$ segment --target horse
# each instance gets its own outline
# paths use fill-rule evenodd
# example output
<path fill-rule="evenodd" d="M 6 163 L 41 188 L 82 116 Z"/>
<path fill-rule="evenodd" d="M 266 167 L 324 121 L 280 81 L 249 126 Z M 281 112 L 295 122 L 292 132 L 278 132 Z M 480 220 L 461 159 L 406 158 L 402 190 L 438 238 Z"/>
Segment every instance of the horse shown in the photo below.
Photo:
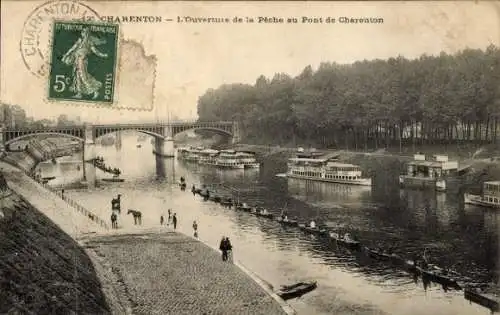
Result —
<path fill-rule="evenodd" d="M 112 210 L 117 210 L 119 214 L 120 213 L 121 213 L 120 205 L 121 199 L 121 194 L 119 194 L 118 193 L 117 198 L 113 198 L 111 201 L 111 204 Z"/>
<path fill-rule="evenodd" d="M 117 216 L 115 212 L 114 211 L 111 215 L 112 228 L 116 229 L 118 227 L 117 224 Z"/>
<path fill-rule="evenodd" d="M 128 214 L 132 214 L 134 218 L 134 224 L 137 225 L 137 224 L 142 225 L 142 214 L 141 212 L 136 210 L 128 209 L 127 215 Z"/>

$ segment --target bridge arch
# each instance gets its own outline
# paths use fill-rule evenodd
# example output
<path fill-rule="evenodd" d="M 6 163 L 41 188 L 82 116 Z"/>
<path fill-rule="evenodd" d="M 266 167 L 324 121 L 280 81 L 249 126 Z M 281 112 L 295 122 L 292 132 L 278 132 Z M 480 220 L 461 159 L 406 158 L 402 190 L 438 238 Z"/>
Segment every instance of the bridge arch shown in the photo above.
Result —
<path fill-rule="evenodd" d="M 224 135 L 228 137 L 232 137 L 234 136 L 233 133 L 230 132 L 226 130 L 220 128 L 210 127 L 205 127 L 201 126 L 199 127 L 195 126 L 193 127 L 182 128 L 176 129 L 174 126 L 173 131 L 173 136 L 180 133 L 191 130 L 204 130 L 211 131 L 218 134 Z"/>
<path fill-rule="evenodd" d="M 23 140 L 27 138 L 36 138 L 36 137 L 41 135 L 50 136 L 64 137 L 79 141 L 80 142 L 84 142 L 84 139 L 74 135 L 64 133 L 56 132 L 39 132 L 35 133 L 31 133 L 22 135 L 15 138 L 13 138 L 5 142 L 5 146 L 7 147 L 11 144 L 18 141 Z"/>
<path fill-rule="evenodd" d="M 149 136 L 151 136 L 155 138 L 164 139 L 165 137 L 161 134 L 156 132 L 134 128 L 122 128 L 118 129 L 104 129 L 97 132 L 94 140 L 96 140 L 104 136 L 109 134 L 114 133 L 125 131 L 133 131 L 139 133 L 145 134 Z"/>

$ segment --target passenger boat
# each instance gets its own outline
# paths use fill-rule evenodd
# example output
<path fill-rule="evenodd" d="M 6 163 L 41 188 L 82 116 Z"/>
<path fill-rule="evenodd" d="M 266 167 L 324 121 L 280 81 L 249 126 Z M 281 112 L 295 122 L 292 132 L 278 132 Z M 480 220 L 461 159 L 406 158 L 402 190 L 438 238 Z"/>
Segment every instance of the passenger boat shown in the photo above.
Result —
<path fill-rule="evenodd" d="M 430 159 L 426 159 L 426 156 L 422 154 L 415 154 L 413 161 L 408 163 L 407 166 L 406 174 L 400 176 L 399 180 L 401 187 L 425 188 L 429 188 L 441 191 L 447 191 L 447 183 L 454 178 L 458 178 L 458 161 L 449 161 L 447 155 L 435 155 Z"/>
<path fill-rule="evenodd" d="M 303 295 L 316 289 L 317 287 L 317 282 L 313 281 L 315 282 L 301 282 L 291 285 L 285 285 L 281 287 L 282 288 L 275 293 L 283 299 L 283 300 L 287 300 L 299 297 Z"/>
<path fill-rule="evenodd" d="M 464 203 L 486 207 L 495 208 L 500 208 L 500 181 L 488 181 L 483 183 L 482 195 L 475 195 L 467 193 L 464 196 Z"/>
<path fill-rule="evenodd" d="M 244 168 L 260 168 L 260 163 L 257 162 L 255 155 L 256 154 L 252 152 L 238 151 L 240 152 L 236 152 L 236 158 L 238 159 L 239 163 L 243 164 Z"/>
<path fill-rule="evenodd" d="M 499 312 L 500 310 L 498 299 L 493 296 L 490 296 L 486 294 L 482 294 L 477 291 L 476 289 L 470 288 L 465 288 L 464 291 L 464 298 L 469 301 L 477 304 L 489 309 L 492 312 Z"/>
<path fill-rule="evenodd" d="M 242 164 L 237 156 L 236 151 L 232 150 L 224 150 L 219 153 L 219 154 L 216 159 L 216 166 L 221 168 L 232 169 L 244 169 L 244 164 Z"/>
<path fill-rule="evenodd" d="M 355 240 L 351 237 L 349 233 L 347 233 L 343 236 L 340 236 L 340 234 L 334 232 L 330 232 L 329 235 L 331 240 L 336 242 L 337 243 L 349 248 L 359 248 L 360 246 L 360 242 Z"/>
<path fill-rule="evenodd" d="M 198 163 L 201 165 L 210 165 L 215 166 L 217 161 L 217 157 L 219 153 L 219 151 L 210 149 L 205 149 L 198 152 Z"/>
<path fill-rule="evenodd" d="M 352 164 L 340 163 L 335 159 L 325 158 L 321 159 L 311 154 L 304 154 L 300 153 L 294 158 L 289 159 L 288 164 L 287 177 L 294 178 L 335 183 L 366 186 L 371 186 L 372 182 L 371 178 L 366 178 L 362 177 L 362 172 L 360 167 Z"/>

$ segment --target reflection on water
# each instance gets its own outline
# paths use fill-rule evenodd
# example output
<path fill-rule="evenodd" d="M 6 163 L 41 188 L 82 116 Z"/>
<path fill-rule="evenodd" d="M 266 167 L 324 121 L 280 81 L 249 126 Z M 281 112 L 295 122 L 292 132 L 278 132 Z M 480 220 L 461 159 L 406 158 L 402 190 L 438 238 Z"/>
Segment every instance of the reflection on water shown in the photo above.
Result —
<path fill-rule="evenodd" d="M 122 194 L 124 208 L 136 208 L 143 211 L 143 225 L 159 225 L 159 217 L 171 207 L 178 214 L 180 230 L 190 234 L 193 219 L 199 223 L 199 235 L 201 239 L 216 246 L 222 233 L 228 235 L 235 246 L 235 258 L 257 274 L 275 286 L 303 279 L 315 279 L 319 282 L 318 290 L 290 303 L 302 314 L 447 314 L 487 314 L 487 310 L 475 305 L 471 305 L 462 298 L 463 292 L 444 292 L 440 286 L 432 284 L 426 290 L 419 280 L 416 284 L 411 276 L 386 263 L 374 261 L 360 254 L 302 233 L 295 228 L 283 227 L 274 222 L 224 208 L 217 204 L 203 201 L 189 191 L 181 192 L 176 183 L 182 175 L 189 185 L 223 183 L 234 188 L 242 201 L 266 207 L 277 215 L 283 207 L 287 209 L 290 216 L 297 216 L 305 220 L 314 218 L 334 229 L 351 231 L 365 244 L 371 247 L 391 247 L 401 255 L 410 256 L 427 248 L 432 262 L 442 266 L 451 267 L 461 274 L 484 282 L 493 280 L 498 254 L 499 212 L 484 211 L 480 208 L 463 206 L 463 200 L 456 196 L 422 191 L 403 191 L 389 187 L 374 186 L 370 188 L 294 180 L 273 176 L 284 171 L 284 162 L 265 161 L 261 170 L 245 170 L 223 171 L 214 168 L 185 164 L 173 159 L 162 160 L 166 179 L 157 178 L 157 161 L 148 148 L 136 148 L 135 143 L 124 138 L 121 151 L 111 148 L 98 148 L 97 152 L 113 167 L 119 167 L 123 172 L 124 183 L 107 184 L 94 189 L 68 192 L 76 199 L 108 219 L 110 199 L 118 193 Z M 66 166 L 48 164 L 41 167 L 45 177 L 52 171 L 66 178 L 82 176 L 73 168 L 65 169 Z M 133 228 L 133 218 L 122 215 L 120 225 Z M 101 179 L 104 175 L 96 171 L 97 177 Z"/>

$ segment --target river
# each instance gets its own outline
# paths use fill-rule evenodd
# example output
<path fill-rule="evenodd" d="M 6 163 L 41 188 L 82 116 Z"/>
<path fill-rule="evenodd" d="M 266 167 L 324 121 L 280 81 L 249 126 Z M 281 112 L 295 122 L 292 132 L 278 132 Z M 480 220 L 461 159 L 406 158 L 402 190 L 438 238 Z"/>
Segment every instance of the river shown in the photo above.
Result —
<path fill-rule="evenodd" d="M 375 181 L 375 187 L 368 188 L 295 180 L 274 176 L 287 170 L 285 161 L 265 160 L 260 170 L 236 170 L 222 171 L 214 168 L 188 165 L 174 159 L 164 159 L 161 171 L 166 173 L 166 178 L 158 177 L 156 159 L 149 141 L 143 142 L 141 148 L 136 147 L 138 135 L 122 137 L 122 148 L 97 146 L 96 151 L 99 156 L 103 156 L 107 165 L 120 168 L 126 181 L 122 183 L 105 183 L 95 188 L 66 191 L 68 195 L 106 219 L 110 216 L 110 199 L 122 193 L 122 209 L 138 209 L 143 212 L 143 226 L 158 226 L 160 216 L 170 208 L 178 214 L 180 231 L 191 234 L 193 219 L 198 222 L 200 239 L 217 247 L 222 234 L 229 236 L 234 246 L 234 257 L 249 269 L 275 287 L 299 280 L 315 279 L 319 282 L 317 290 L 289 303 L 301 314 L 366 314 L 457 315 L 489 314 L 488 310 L 464 300 L 462 291 L 444 291 L 440 285 L 432 285 L 425 290 L 421 281 L 415 283 L 411 276 L 385 263 L 373 261 L 344 249 L 334 249 L 323 241 L 265 219 L 257 218 L 247 213 L 226 209 L 212 202 L 205 202 L 198 196 L 193 196 L 189 190 L 190 185 L 224 183 L 239 190 L 239 199 L 252 205 L 263 205 L 276 214 L 286 206 L 290 215 L 305 219 L 313 218 L 333 229 L 352 232 L 367 246 L 393 247 L 396 252 L 408 257 L 427 248 L 432 262 L 442 266 L 450 266 L 460 274 L 484 282 L 493 281 L 498 255 L 500 216 L 498 212 L 464 205 L 463 198 L 452 194 L 404 190 L 384 184 L 393 180 Z M 80 156 L 61 158 L 57 164 L 44 163 L 39 166 L 43 176 L 57 176 L 50 184 L 58 185 L 72 183 L 82 176 Z M 123 211 L 119 223 L 125 228 L 133 228 L 133 219 Z M 177 184 L 181 175 L 186 178 L 188 189 L 182 193 Z M 110 177 L 97 169 L 97 178 Z M 383 176 L 393 177 L 398 175 L 389 172 Z"/>

